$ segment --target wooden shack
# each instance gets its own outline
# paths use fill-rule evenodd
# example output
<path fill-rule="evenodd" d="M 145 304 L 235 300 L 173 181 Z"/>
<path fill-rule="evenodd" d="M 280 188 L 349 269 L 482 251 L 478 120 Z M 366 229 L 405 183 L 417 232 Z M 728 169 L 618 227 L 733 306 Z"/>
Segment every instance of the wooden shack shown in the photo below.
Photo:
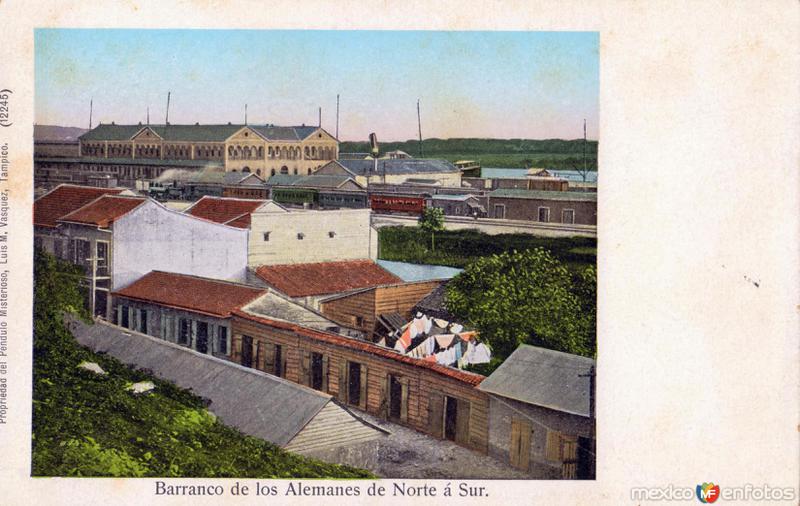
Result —
<path fill-rule="evenodd" d="M 424 360 L 405 356 L 393 350 L 371 343 L 331 333 L 306 328 L 292 323 L 270 319 L 243 311 L 235 311 L 233 319 L 232 360 L 335 396 L 345 404 L 439 438 L 448 440 L 483 453 L 488 452 L 488 395 L 476 388 L 485 377 Z"/>

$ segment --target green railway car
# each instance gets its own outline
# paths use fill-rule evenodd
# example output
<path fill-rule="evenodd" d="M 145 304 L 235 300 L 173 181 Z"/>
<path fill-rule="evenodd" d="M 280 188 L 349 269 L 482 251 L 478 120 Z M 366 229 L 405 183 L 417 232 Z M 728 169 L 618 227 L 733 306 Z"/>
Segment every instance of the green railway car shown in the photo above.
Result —
<path fill-rule="evenodd" d="M 283 204 L 303 206 L 317 207 L 319 200 L 319 193 L 317 189 L 303 188 L 293 188 L 282 187 L 278 188 L 273 188 L 271 197 L 273 201 Z"/>

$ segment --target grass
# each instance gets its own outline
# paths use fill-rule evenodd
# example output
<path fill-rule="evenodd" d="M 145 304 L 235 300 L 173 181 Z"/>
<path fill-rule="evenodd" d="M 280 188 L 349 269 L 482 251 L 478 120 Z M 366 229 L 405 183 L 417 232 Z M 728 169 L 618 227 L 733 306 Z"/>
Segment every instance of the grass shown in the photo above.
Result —
<path fill-rule="evenodd" d="M 305 478 L 372 478 L 368 471 L 324 462 L 289 453 L 266 441 L 246 435 L 221 423 L 207 410 L 204 401 L 190 392 L 138 370 L 126 366 L 110 356 L 95 353 L 78 345 L 62 321 L 63 310 L 86 314 L 75 281 L 74 267 L 46 255 L 37 255 L 35 285 L 33 423 L 32 475 L 38 476 L 193 477 Z M 134 395 L 125 388 L 138 381 L 152 381 L 156 387 L 150 394 Z M 97 362 L 108 374 L 100 375 L 76 367 L 83 361 Z"/>
<path fill-rule="evenodd" d="M 505 234 L 491 235 L 475 230 L 448 230 L 435 233 L 435 249 L 431 250 L 431 236 L 415 227 L 403 227 L 382 227 L 379 232 L 379 250 L 381 259 L 421 264 L 443 265 L 462 268 L 474 259 L 513 250 L 521 251 L 539 247 L 549 250 L 555 257 L 574 269 L 596 264 L 596 239 L 581 237 L 555 238 L 538 237 L 527 234 Z"/>

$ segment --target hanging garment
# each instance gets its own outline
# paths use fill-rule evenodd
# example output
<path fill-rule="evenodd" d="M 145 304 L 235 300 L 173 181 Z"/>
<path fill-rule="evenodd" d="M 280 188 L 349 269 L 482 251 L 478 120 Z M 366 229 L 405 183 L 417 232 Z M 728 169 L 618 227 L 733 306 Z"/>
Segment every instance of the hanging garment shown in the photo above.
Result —
<path fill-rule="evenodd" d="M 475 344 L 472 342 L 468 342 L 466 352 L 464 353 L 464 357 L 467 362 L 467 363 L 471 363 L 474 359 L 475 353 Z"/>
<path fill-rule="evenodd" d="M 455 353 L 455 362 L 459 361 L 462 357 L 462 346 L 461 342 L 457 342 L 453 348 Z"/>
<path fill-rule="evenodd" d="M 409 326 L 403 333 L 398 340 L 398 344 L 399 342 L 402 347 L 403 351 L 410 346 L 411 342 L 413 338 L 412 334 L 413 330 L 412 326 Z"/>
<path fill-rule="evenodd" d="M 470 363 L 476 364 L 487 363 L 490 361 L 491 355 L 490 350 L 482 342 L 476 346 L 474 355 L 473 359 Z"/>
<path fill-rule="evenodd" d="M 465 356 L 463 356 L 457 361 L 457 365 L 459 369 L 464 369 L 468 363 Z"/>
<path fill-rule="evenodd" d="M 449 324 L 449 322 L 445 320 L 436 318 L 433 319 L 433 320 L 436 326 L 442 329 L 446 329 Z"/>
<path fill-rule="evenodd" d="M 386 338 L 382 338 L 376 343 L 380 346 L 386 346 Z"/>
<path fill-rule="evenodd" d="M 474 339 L 477 335 L 477 331 L 469 331 L 467 332 L 463 332 L 458 334 L 460 338 L 464 341 L 470 341 Z"/>
<path fill-rule="evenodd" d="M 436 362 L 436 358 L 435 355 L 429 355 L 425 357 L 424 360 L 431 362 Z"/>
<path fill-rule="evenodd" d="M 456 334 L 461 332 L 463 330 L 463 326 L 459 324 L 455 323 L 453 323 L 450 328 L 450 330 L 451 332 Z"/>
<path fill-rule="evenodd" d="M 424 324 L 424 331 L 426 334 L 430 332 L 433 325 L 433 324 L 432 320 L 424 316 L 423 318 Z"/>
<path fill-rule="evenodd" d="M 449 348 L 452 343 L 455 336 L 452 334 L 441 334 L 443 335 L 438 335 L 434 337 L 436 341 L 440 348 L 445 349 Z"/>
<path fill-rule="evenodd" d="M 400 340 L 398 340 L 395 345 L 394 348 L 396 350 L 402 353 L 405 353 L 405 348 Z"/>
<path fill-rule="evenodd" d="M 430 355 L 434 353 L 434 349 L 436 344 L 436 339 L 433 337 L 429 337 L 426 343 L 427 349 L 425 354 Z"/>

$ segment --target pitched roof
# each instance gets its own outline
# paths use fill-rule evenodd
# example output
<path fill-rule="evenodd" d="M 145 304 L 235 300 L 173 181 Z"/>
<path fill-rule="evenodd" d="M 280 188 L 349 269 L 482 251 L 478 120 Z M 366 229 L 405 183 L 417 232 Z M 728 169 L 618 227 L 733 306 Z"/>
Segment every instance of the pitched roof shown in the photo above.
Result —
<path fill-rule="evenodd" d="M 271 186 L 280 185 L 286 186 L 291 185 L 296 181 L 305 177 L 300 175 L 284 174 L 275 174 L 277 175 L 270 176 L 266 182 L 266 184 Z"/>
<path fill-rule="evenodd" d="M 255 199 L 244 199 L 204 196 L 193 205 L 185 210 L 184 212 L 193 216 L 201 218 L 218 223 L 231 225 L 240 228 L 249 228 L 250 224 L 249 215 L 268 201 Z"/>
<path fill-rule="evenodd" d="M 371 260 L 350 260 L 334 262 L 273 265 L 261 265 L 256 270 L 256 274 L 267 283 L 283 293 L 291 297 L 299 297 L 330 294 L 380 285 L 401 282 L 401 279 L 385 270 Z"/>
<path fill-rule="evenodd" d="M 225 281 L 160 271 L 152 271 L 123 289 L 113 292 L 114 295 L 217 317 L 229 317 L 232 311 L 252 301 L 267 292 L 266 290 Z"/>
<path fill-rule="evenodd" d="M 65 221 L 90 225 L 95 225 L 99 227 L 106 228 L 112 223 L 121 217 L 133 210 L 146 201 L 146 199 L 141 197 L 129 197 L 114 195 L 103 195 L 82 207 L 60 218 L 58 221 Z"/>
<path fill-rule="evenodd" d="M 597 202 L 597 193 L 591 192 L 548 191 L 543 191 L 519 189 L 498 189 L 489 193 L 490 198 L 508 198 L 531 199 L 546 200 L 569 201 L 574 201 Z"/>
<path fill-rule="evenodd" d="M 590 379 L 585 376 L 595 364 L 594 359 L 533 346 L 522 344 L 488 377 L 483 381 L 479 388 L 485 392 L 498 395 L 526 403 L 586 417 L 590 416 Z"/>
<path fill-rule="evenodd" d="M 211 401 L 209 409 L 226 423 L 246 433 L 282 446 L 290 442 L 332 399 L 330 395 L 307 388 L 277 377 L 218 358 L 203 354 L 160 339 L 124 330 L 106 323 L 91 325 L 75 322 L 79 329 L 75 334 L 79 343 L 99 352 L 105 352 L 123 362 L 152 371 L 153 375 L 173 383 Z"/>
<path fill-rule="evenodd" d="M 279 321 L 249 313 L 242 310 L 233 311 L 234 316 L 252 321 L 278 329 L 288 330 L 302 336 L 323 342 L 336 345 L 393 360 L 414 366 L 432 370 L 440 374 L 468 384 L 474 386 L 479 385 L 486 378 L 481 375 L 449 367 L 436 363 L 404 355 L 394 350 L 376 344 L 323 331 L 311 329 L 294 323 Z"/>
<path fill-rule="evenodd" d="M 317 188 L 338 188 L 345 184 L 349 180 L 351 181 L 359 187 L 362 187 L 351 178 L 351 177 L 343 175 L 312 175 L 302 176 L 291 183 L 294 186 L 301 186 Z"/>
<path fill-rule="evenodd" d="M 446 299 L 446 283 L 444 283 L 434 289 L 426 296 L 417 303 L 412 309 L 413 313 L 419 311 L 429 316 L 442 319 L 453 322 L 462 323 L 464 322 L 447 310 L 445 303 Z"/>
<path fill-rule="evenodd" d="M 118 194 L 126 190 L 119 188 L 101 188 L 62 184 L 50 192 L 45 194 L 34 202 L 34 208 L 33 219 L 34 225 L 53 228 L 57 226 L 57 220 L 103 195 Z"/>
<path fill-rule="evenodd" d="M 447 173 L 460 172 L 450 161 L 435 159 L 379 159 L 377 165 L 377 174 L 405 174 L 434 173 Z M 353 159 L 340 159 L 333 162 L 338 164 L 354 174 L 361 176 L 365 176 L 369 171 L 370 175 L 374 174 L 373 160 Z"/>
<path fill-rule="evenodd" d="M 161 138 L 167 141 L 184 142 L 198 141 L 203 142 L 223 142 L 243 128 L 248 127 L 268 140 L 293 141 L 303 140 L 319 129 L 318 127 L 300 126 L 289 126 L 229 124 L 184 125 L 176 124 L 125 125 L 101 124 L 79 137 L 82 141 L 122 141 L 129 140 L 142 130 L 149 129 Z"/>
<path fill-rule="evenodd" d="M 143 158 L 116 158 L 94 157 L 66 158 L 68 157 L 47 157 L 35 156 L 33 161 L 45 163 L 70 163 L 110 165 L 160 166 L 166 167 L 193 168 L 216 168 L 224 166 L 221 161 L 194 159 L 165 159 Z"/>

